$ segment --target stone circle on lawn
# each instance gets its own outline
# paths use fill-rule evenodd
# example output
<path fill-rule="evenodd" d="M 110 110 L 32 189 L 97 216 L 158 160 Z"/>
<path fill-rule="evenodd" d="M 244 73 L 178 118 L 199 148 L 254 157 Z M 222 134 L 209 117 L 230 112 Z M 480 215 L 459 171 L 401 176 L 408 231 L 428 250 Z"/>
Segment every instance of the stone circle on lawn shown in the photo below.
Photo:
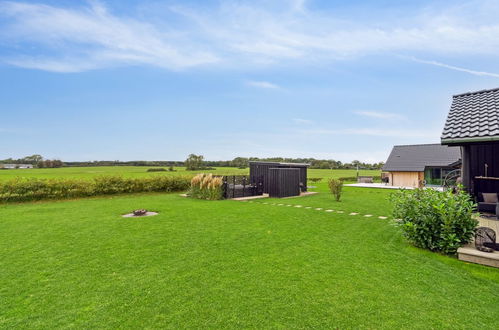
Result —
<path fill-rule="evenodd" d="M 158 212 L 148 211 L 144 209 L 139 209 L 141 210 L 135 210 L 130 213 L 121 216 L 126 218 L 133 217 L 142 217 L 153 216 L 158 215 Z"/>

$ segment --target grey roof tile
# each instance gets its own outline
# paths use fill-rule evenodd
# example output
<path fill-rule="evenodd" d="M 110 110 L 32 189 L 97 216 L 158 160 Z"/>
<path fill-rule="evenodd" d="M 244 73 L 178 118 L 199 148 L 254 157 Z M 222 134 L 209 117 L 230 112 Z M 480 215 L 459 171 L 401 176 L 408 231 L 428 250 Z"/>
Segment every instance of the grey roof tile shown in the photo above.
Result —
<path fill-rule="evenodd" d="M 453 96 L 453 100 L 441 138 L 443 143 L 447 143 L 473 141 L 476 139 L 499 139 L 499 88 L 462 94 Z"/>
<path fill-rule="evenodd" d="M 394 146 L 387 161 L 383 167 L 383 171 L 414 171 L 419 172 L 424 171 L 425 167 L 445 167 L 460 160 L 461 156 L 460 147 L 452 147 L 439 144 L 423 144 L 419 145 L 404 145 Z"/>

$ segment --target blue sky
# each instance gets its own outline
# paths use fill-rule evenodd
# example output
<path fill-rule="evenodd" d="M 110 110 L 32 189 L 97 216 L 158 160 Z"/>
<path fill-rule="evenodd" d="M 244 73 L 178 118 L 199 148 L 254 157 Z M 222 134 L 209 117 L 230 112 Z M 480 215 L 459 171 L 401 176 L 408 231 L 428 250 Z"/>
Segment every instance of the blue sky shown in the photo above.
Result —
<path fill-rule="evenodd" d="M 199 153 L 211 160 L 248 156 L 316 157 L 341 160 L 384 161 L 394 144 L 438 143 L 452 95 L 468 91 L 499 87 L 499 3 L 495 1 L 320 1 L 316 0 L 236 1 L 0 1 L 0 159 L 39 153 L 46 157 L 67 160 L 184 160 L 189 153 Z"/>

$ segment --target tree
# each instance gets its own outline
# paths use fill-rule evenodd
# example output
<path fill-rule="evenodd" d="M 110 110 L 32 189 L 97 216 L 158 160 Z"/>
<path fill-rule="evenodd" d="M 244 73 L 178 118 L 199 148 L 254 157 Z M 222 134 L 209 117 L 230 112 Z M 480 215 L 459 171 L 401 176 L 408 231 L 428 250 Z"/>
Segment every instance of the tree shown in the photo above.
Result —
<path fill-rule="evenodd" d="M 43 160 L 43 157 L 41 155 L 35 154 L 33 155 L 24 157 L 22 160 L 25 163 L 29 164 L 36 165 Z"/>
<path fill-rule="evenodd" d="M 248 161 L 249 161 L 248 158 L 240 157 L 236 157 L 231 161 L 231 165 L 232 167 L 243 168 L 247 168 L 249 164 Z"/>
<path fill-rule="evenodd" d="M 185 163 L 186 170 L 198 170 L 203 168 L 203 164 L 204 156 L 200 155 L 190 154 L 186 160 Z"/>

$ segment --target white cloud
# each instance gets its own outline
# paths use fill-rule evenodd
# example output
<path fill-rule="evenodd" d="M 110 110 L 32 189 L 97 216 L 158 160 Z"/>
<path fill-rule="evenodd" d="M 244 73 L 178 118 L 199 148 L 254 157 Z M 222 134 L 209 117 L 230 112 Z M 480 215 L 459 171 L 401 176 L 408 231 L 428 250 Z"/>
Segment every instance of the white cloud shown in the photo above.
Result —
<path fill-rule="evenodd" d="M 127 16 L 114 14 L 99 2 L 93 1 L 89 5 L 70 8 L 25 2 L 0 2 L 0 42 L 3 47 L 10 47 L 10 56 L 2 60 L 13 65 L 59 72 L 71 72 L 122 65 L 150 65 L 173 70 L 178 70 L 207 65 L 230 66 L 239 68 L 254 65 L 273 65 L 286 63 L 327 61 L 373 55 L 400 53 L 409 54 L 414 53 L 436 56 L 444 54 L 467 56 L 472 55 L 495 56 L 499 51 L 499 23 L 496 18 L 499 14 L 499 3 L 491 1 L 471 1 L 438 7 L 438 4 L 395 16 L 376 8 L 376 20 L 343 19 L 333 11 L 306 8 L 306 0 L 288 0 L 275 2 L 257 1 L 221 1 L 219 6 L 190 8 L 181 2 L 176 6 L 165 6 L 153 13 L 133 15 L 133 11 Z M 461 68 L 434 61 L 417 60 L 421 62 L 477 75 L 497 77 L 498 74 Z"/>
<path fill-rule="evenodd" d="M 3 31 L 0 35 L 0 40 L 29 41 L 42 45 L 48 50 L 46 55 L 40 55 L 29 57 L 27 55 L 4 59 L 8 63 L 18 66 L 60 72 L 75 72 L 110 66 L 144 64 L 157 66 L 170 69 L 181 69 L 216 62 L 218 57 L 208 51 L 192 49 L 189 44 L 184 44 L 180 36 L 171 31 L 161 30 L 149 23 L 128 18 L 115 16 L 109 13 L 105 7 L 98 2 L 92 2 L 90 7 L 70 9 L 54 7 L 46 5 L 10 2 L 2 2 L 0 6 L 0 12 L 14 21 L 11 25 L 4 26 Z"/>
<path fill-rule="evenodd" d="M 443 63 L 435 61 L 429 60 L 424 60 L 413 57 L 406 57 L 411 60 L 419 63 L 428 64 L 445 68 L 457 71 L 468 73 L 473 75 L 482 76 L 487 76 L 492 77 L 499 78 L 499 74 L 498 73 L 494 73 L 482 71 L 478 71 L 464 68 L 450 65 Z"/>
<path fill-rule="evenodd" d="M 277 85 L 276 84 L 265 81 L 248 81 L 247 83 L 249 86 L 261 88 L 268 89 L 278 89 L 281 88 Z"/>
<path fill-rule="evenodd" d="M 393 113 L 389 113 L 373 111 L 356 111 L 355 113 L 362 116 L 366 117 L 382 119 L 393 120 L 405 120 L 406 118 L 405 116 L 398 114 Z"/>

